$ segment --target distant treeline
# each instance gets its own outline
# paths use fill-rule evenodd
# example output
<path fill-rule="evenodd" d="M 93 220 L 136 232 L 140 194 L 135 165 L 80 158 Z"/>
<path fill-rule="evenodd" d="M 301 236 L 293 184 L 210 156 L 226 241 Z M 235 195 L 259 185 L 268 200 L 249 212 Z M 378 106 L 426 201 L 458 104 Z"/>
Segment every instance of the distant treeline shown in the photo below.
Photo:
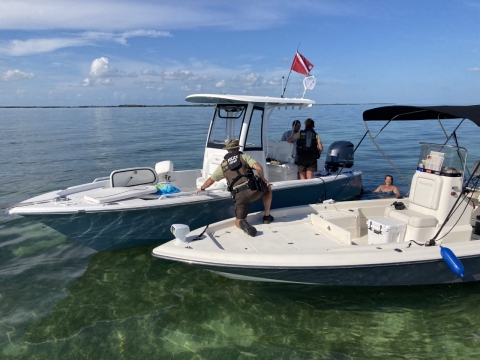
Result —
<path fill-rule="evenodd" d="M 92 105 L 84 106 L 0 106 L 0 108 L 113 108 L 136 107 L 211 107 L 216 105 L 214 104 L 197 104 L 175 105 L 148 105 L 126 104 L 121 105 L 116 105 L 96 106 Z M 334 104 L 314 104 L 314 106 L 340 106 L 363 105 L 390 105 L 394 103 L 336 103 Z"/>
<path fill-rule="evenodd" d="M 83 106 L 0 106 L 0 108 L 108 108 L 129 107 L 210 107 L 215 105 L 213 104 L 197 104 L 189 105 L 191 104 L 183 105 L 147 105 L 127 104 L 121 105 L 115 105 L 97 106 L 93 105 Z"/>

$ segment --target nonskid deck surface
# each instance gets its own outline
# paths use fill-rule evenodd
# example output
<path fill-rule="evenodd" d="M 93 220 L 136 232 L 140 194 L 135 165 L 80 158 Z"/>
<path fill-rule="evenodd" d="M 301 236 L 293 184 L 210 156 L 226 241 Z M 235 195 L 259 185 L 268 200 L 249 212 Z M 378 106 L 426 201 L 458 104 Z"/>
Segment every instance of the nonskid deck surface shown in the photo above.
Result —
<path fill-rule="evenodd" d="M 287 222 L 275 221 L 270 224 L 264 224 L 254 220 L 250 220 L 251 225 L 255 226 L 258 234 L 253 238 L 235 226 L 208 234 L 208 237 L 213 238 L 227 251 L 232 252 L 244 252 L 249 250 L 258 253 L 272 254 L 273 253 L 305 253 L 326 251 L 333 248 L 342 247 L 339 243 L 312 226 L 308 215 L 290 215 Z M 200 251 L 202 246 L 200 240 L 197 247 Z M 205 243 L 205 247 L 211 247 Z"/>
<path fill-rule="evenodd" d="M 368 244 L 368 234 L 364 218 L 360 219 L 361 229 L 348 243 L 330 232 L 328 227 L 320 228 L 312 221 L 312 217 L 330 218 L 334 221 L 347 215 L 348 217 L 368 212 L 376 214 L 392 201 L 387 199 L 383 201 L 374 200 L 322 205 L 323 204 L 272 210 L 275 221 L 269 224 L 262 224 L 263 213 L 250 214 L 247 219 L 250 224 L 256 227 L 257 233 L 255 237 L 250 236 L 235 226 L 233 218 L 212 225 L 205 230 L 205 227 L 191 231 L 187 237 L 187 243 L 181 243 L 177 240 L 171 241 L 154 249 L 152 253 L 156 257 L 191 263 L 209 265 L 279 267 L 365 266 L 425 261 L 437 261 L 441 259 L 439 246 L 421 246 L 405 241 L 376 244 Z M 447 244 L 460 256 L 472 256 L 479 253 L 480 241 L 466 241 L 464 242 Z M 480 236 L 473 234 L 470 240 L 478 240 Z M 363 208 L 355 208 L 361 204 Z"/>

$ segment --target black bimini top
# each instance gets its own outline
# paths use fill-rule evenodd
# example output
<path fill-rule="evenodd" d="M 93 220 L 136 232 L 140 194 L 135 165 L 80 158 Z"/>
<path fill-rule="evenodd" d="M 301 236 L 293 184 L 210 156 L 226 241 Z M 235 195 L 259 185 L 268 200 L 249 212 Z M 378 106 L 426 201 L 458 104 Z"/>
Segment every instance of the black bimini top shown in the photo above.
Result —
<path fill-rule="evenodd" d="M 387 106 L 366 110 L 363 114 L 364 121 L 380 121 L 391 120 L 395 121 L 416 120 L 427 120 L 450 119 L 454 119 L 465 118 L 470 120 L 480 127 L 480 105 L 462 106 L 395 106 Z"/>

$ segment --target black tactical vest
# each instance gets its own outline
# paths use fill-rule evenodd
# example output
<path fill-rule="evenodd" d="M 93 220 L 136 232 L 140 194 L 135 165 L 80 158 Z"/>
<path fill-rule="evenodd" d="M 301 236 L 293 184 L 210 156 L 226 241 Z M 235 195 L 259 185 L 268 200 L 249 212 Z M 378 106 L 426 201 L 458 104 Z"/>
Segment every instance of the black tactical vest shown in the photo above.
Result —
<path fill-rule="evenodd" d="M 225 155 L 224 159 L 221 164 L 222 171 L 227 181 L 229 191 L 232 191 L 234 186 L 237 184 L 241 184 L 254 176 L 253 171 L 247 163 L 242 157 L 242 153 L 239 151 L 233 151 Z"/>
<path fill-rule="evenodd" d="M 314 130 L 310 128 L 305 129 L 300 131 L 300 137 L 297 141 L 296 146 L 298 156 L 299 155 L 315 155 L 318 153 L 317 138 L 316 139 L 317 134 Z"/>

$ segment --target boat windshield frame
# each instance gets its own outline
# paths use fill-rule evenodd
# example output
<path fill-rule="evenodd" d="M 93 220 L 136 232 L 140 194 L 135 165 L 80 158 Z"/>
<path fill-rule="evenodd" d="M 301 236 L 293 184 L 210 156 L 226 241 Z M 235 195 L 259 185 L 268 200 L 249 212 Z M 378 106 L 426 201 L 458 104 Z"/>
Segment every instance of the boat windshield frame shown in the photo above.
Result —
<path fill-rule="evenodd" d="M 263 151 L 263 134 L 265 111 L 265 107 L 251 104 L 217 104 L 211 123 L 207 140 L 206 147 L 216 149 L 224 149 L 227 140 L 239 138 L 240 146 L 244 151 Z"/>
<path fill-rule="evenodd" d="M 421 147 L 418 162 L 417 171 L 425 172 L 448 177 L 460 177 L 465 173 L 468 154 L 467 148 L 453 145 L 432 143 L 424 142 L 420 142 Z"/>

